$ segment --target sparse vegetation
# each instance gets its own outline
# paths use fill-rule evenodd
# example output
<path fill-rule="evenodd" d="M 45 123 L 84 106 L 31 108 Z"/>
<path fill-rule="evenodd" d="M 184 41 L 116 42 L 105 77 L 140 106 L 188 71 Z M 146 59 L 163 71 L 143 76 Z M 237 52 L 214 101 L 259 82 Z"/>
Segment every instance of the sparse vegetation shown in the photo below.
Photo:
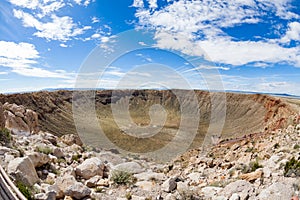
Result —
<path fill-rule="evenodd" d="M 284 170 L 284 176 L 288 177 L 293 176 L 300 176 L 300 161 L 296 160 L 293 156 L 285 165 Z"/>
<path fill-rule="evenodd" d="M 300 145 L 296 144 L 296 146 L 295 144 L 293 148 L 295 149 L 299 149 L 300 147 Z"/>
<path fill-rule="evenodd" d="M 258 160 L 250 162 L 248 166 L 246 165 L 242 165 L 240 169 L 241 169 L 242 173 L 248 173 L 256 171 L 258 168 L 262 168 L 263 166 L 259 164 Z"/>
<path fill-rule="evenodd" d="M 47 155 L 51 154 L 52 153 L 52 149 L 48 147 L 37 147 L 37 152 L 46 154 Z"/>
<path fill-rule="evenodd" d="M 122 171 L 117 170 L 113 171 L 111 178 L 112 181 L 117 184 L 121 184 L 125 185 L 131 183 L 133 180 L 132 174 L 125 171 Z"/>
<path fill-rule="evenodd" d="M 99 187 L 95 188 L 95 190 L 96 193 L 100 193 L 104 192 L 104 189 L 102 187 Z"/>
<path fill-rule="evenodd" d="M 222 180 L 224 181 L 215 181 L 210 184 L 210 186 L 217 187 L 224 187 L 229 184 L 229 182 Z"/>
<path fill-rule="evenodd" d="M 235 169 L 231 169 L 229 172 L 230 177 L 232 177 L 236 172 L 236 170 Z"/>
<path fill-rule="evenodd" d="M 0 130 L 0 143 L 5 144 L 3 145 L 7 145 L 11 143 L 12 139 L 11 133 L 10 130 L 9 130 L 5 128 L 4 128 Z"/>
<path fill-rule="evenodd" d="M 259 168 L 262 168 L 263 166 L 259 164 L 258 160 L 257 160 L 253 162 L 250 162 L 249 166 L 251 171 L 249 172 L 254 172 L 255 171 Z"/>
<path fill-rule="evenodd" d="M 82 156 L 83 155 L 76 154 L 72 156 L 72 160 L 77 162 Z"/>
<path fill-rule="evenodd" d="M 249 147 L 244 151 L 247 153 L 253 152 L 254 148 L 253 147 Z"/>
<path fill-rule="evenodd" d="M 126 193 L 125 197 L 127 200 L 131 200 L 132 198 L 132 196 L 130 192 Z"/>
<path fill-rule="evenodd" d="M 275 148 L 273 149 L 278 149 L 280 147 L 279 143 L 276 143 L 273 147 Z"/>
<path fill-rule="evenodd" d="M 16 183 L 17 188 L 18 188 L 23 195 L 29 200 L 33 200 L 34 199 L 32 193 L 32 189 L 27 186 L 23 183 L 19 181 L 19 182 Z"/>

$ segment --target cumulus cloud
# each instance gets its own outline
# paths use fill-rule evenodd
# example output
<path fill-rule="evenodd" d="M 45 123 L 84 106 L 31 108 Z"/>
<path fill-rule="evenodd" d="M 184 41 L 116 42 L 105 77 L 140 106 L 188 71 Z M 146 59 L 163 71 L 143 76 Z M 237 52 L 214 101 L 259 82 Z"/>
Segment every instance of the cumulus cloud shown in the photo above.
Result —
<path fill-rule="evenodd" d="M 300 47 L 289 48 L 285 48 L 275 43 L 271 43 L 260 41 L 257 42 L 253 41 L 241 41 L 237 42 L 228 40 L 213 40 L 215 41 L 206 40 L 204 41 L 198 41 L 199 48 L 203 48 L 206 53 L 206 59 L 210 60 L 214 62 L 223 63 L 234 65 L 244 65 L 253 62 L 263 62 L 274 63 L 285 62 L 296 65 L 300 67 L 300 61 L 299 63 L 300 55 Z"/>
<path fill-rule="evenodd" d="M 157 2 L 157 0 L 148 0 L 149 4 L 149 7 L 153 9 L 157 8 L 158 7 Z"/>
<path fill-rule="evenodd" d="M 21 0 L 23 1 L 17 0 L 9 0 L 12 4 L 20 7 L 29 9 L 34 10 L 37 12 L 37 16 L 40 18 L 44 17 L 44 16 L 52 13 L 60 9 L 66 5 L 63 0 L 54 1 L 54 0 L 41 1 L 37 0 Z"/>
<path fill-rule="evenodd" d="M 58 17 L 56 13 L 62 8 L 68 5 L 72 5 L 69 1 L 63 0 L 21 0 L 23 1 L 15 0 L 9 0 L 10 3 L 17 7 L 13 12 L 14 16 L 22 21 L 24 27 L 34 28 L 36 31 L 33 35 L 37 37 L 44 38 L 49 41 L 51 40 L 66 41 L 71 39 L 75 39 L 86 32 L 88 30 L 92 28 L 91 26 L 82 26 L 78 23 L 74 22 L 72 17 L 68 16 L 62 16 Z M 74 4 L 77 4 L 83 6 L 88 6 L 93 0 L 74 0 Z M 100 21 L 94 17 L 92 20 L 94 22 Z"/>
<path fill-rule="evenodd" d="M 69 46 L 67 45 L 63 43 L 62 44 L 61 42 L 60 47 L 67 48 Z"/>
<path fill-rule="evenodd" d="M 293 81 L 293 82 L 277 80 L 277 81 L 272 77 L 264 76 L 266 77 L 254 77 L 250 78 L 241 76 L 222 75 L 222 79 L 223 81 L 224 87 L 226 90 L 243 91 L 249 91 L 267 93 L 285 93 L 289 94 L 298 95 L 300 94 L 300 83 L 298 82 Z M 281 74 L 277 76 L 285 76 L 285 77 L 287 81 L 289 76 L 291 75 L 286 76 Z"/>
<path fill-rule="evenodd" d="M 56 71 L 52 72 L 41 68 L 35 67 L 33 65 L 37 64 L 38 60 L 40 57 L 39 52 L 38 52 L 33 44 L 25 43 L 17 43 L 4 41 L 0 41 L 0 66 L 6 67 L 10 68 L 12 72 L 25 76 L 38 77 L 63 78 L 67 78 L 68 76 L 64 73 L 59 72 L 61 71 Z"/>
<path fill-rule="evenodd" d="M 243 65 L 251 63 L 277 63 L 284 62 L 295 65 L 300 67 L 300 47 L 292 47 L 282 46 L 282 43 L 300 39 L 300 27 L 298 22 L 291 22 L 285 36 L 280 40 L 264 38 L 253 40 L 244 40 L 230 37 L 223 29 L 239 26 L 245 24 L 255 24 L 264 22 L 266 15 L 271 13 L 282 20 L 296 20 L 300 18 L 298 14 L 291 11 L 291 0 L 268 1 L 270 0 L 230 0 L 226 1 L 212 0 L 194 0 L 194 1 L 180 0 L 171 2 L 166 6 L 157 10 L 148 9 L 141 7 L 137 10 L 135 15 L 139 20 L 138 26 L 154 29 L 156 31 L 155 36 L 157 43 L 156 45 L 161 48 L 178 50 L 189 55 L 203 56 L 207 59 L 211 61 L 223 64 L 236 65 Z"/>
<path fill-rule="evenodd" d="M 144 4 L 143 0 L 134 0 L 132 6 L 133 7 L 135 7 L 140 8 L 144 6 Z"/>
<path fill-rule="evenodd" d="M 282 36 L 281 42 L 286 43 L 288 43 L 292 40 L 296 41 L 300 41 L 300 23 L 298 22 L 293 22 L 289 23 L 287 32 L 286 33 L 283 37 Z"/>
<path fill-rule="evenodd" d="M 47 39 L 48 40 L 52 40 L 65 41 L 69 40 L 73 37 L 83 34 L 86 30 L 91 29 L 91 27 L 90 26 L 86 26 L 82 28 L 80 28 L 73 22 L 72 18 L 67 16 L 61 17 L 59 17 L 53 14 L 51 17 L 51 21 L 49 22 L 44 23 L 40 21 L 30 14 L 26 13 L 21 10 L 15 10 L 14 8 L 13 12 L 15 17 L 22 20 L 24 26 L 27 27 L 31 27 L 36 29 L 38 31 L 34 33 L 35 36 Z"/>
<path fill-rule="evenodd" d="M 96 17 L 95 16 L 91 18 L 92 22 L 93 23 L 97 23 L 101 21 Z"/>
<path fill-rule="evenodd" d="M 91 0 L 74 0 L 75 3 L 79 5 L 81 5 L 88 6 L 91 2 Z"/>

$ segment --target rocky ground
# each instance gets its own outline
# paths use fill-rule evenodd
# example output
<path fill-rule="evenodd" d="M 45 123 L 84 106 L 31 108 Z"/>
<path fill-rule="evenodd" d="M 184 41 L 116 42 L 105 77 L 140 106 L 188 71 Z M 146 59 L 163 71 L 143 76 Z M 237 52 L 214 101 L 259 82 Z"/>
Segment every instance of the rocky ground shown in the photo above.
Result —
<path fill-rule="evenodd" d="M 286 128 L 258 135 L 253 135 L 240 140 L 232 140 L 212 148 L 207 155 L 202 155 L 200 150 L 192 150 L 179 157 L 170 163 L 160 164 L 147 160 L 135 155 L 124 156 L 113 150 L 96 149 L 83 145 L 78 137 L 74 135 L 56 136 L 47 132 L 39 131 L 36 113 L 24 107 L 13 104 L 6 104 L 0 107 L 0 125 L 1 131 L 0 162 L 22 192 L 29 198 L 41 200 L 62 199 L 131 199 L 135 200 L 164 199 L 168 200 L 182 199 L 247 200 L 245 199 L 272 200 L 298 199 L 300 187 L 300 125 L 298 118 Z"/>

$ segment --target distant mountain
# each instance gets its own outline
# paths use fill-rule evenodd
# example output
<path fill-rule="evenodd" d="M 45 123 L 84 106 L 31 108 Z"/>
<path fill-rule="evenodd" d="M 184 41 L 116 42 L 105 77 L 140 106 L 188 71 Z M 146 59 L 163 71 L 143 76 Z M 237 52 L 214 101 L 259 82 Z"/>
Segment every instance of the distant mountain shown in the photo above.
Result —
<path fill-rule="evenodd" d="M 293 98 L 300 99 L 300 96 L 291 94 L 283 93 L 274 93 L 262 92 L 248 91 L 230 90 L 224 90 L 228 93 L 248 94 L 261 94 L 273 96 L 282 97 Z M 104 90 L 102 91 L 109 90 L 113 90 L 110 88 L 79 88 L 81 89 L 75 88 L 46 88 L 38 91 L 47 91 L 51 92 L 63 90 L 65 91 L 84 90 Z M 165 90 L 169 90 L 165 88 L 141 88 L 138 90 L 156 90 L 160 91 Z M 8 92 L 3 94 L 11 94 L 24 93 L 39 92 L 37 91 L 29 91 L 25 92 Z M 215 92 L 224 92 L 224 91 L 216 90 L 210 90 L 208 91 Z M 202 89 L 200 90 L 207 91 L 209 90 Z M 171 88 L 170 90 L 172 90 Z M 198 90 L 197 88 L 196 90 Z"/>

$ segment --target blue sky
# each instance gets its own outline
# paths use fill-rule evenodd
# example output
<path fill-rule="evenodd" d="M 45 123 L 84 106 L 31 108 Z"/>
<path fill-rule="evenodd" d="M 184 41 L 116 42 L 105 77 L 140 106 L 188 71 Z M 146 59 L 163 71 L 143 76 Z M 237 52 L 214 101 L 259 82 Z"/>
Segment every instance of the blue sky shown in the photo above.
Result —
<path fill-rule="evenodd" d="M 182 84 L 178 79 L 179 75 L 188 82 L 190 87 L 200 89 L 219 89 L 219 85 L 215 85 L 216 79 L 209 79 L 208 75 L 219 76 L 224 89 L 260 92 L 285 93 L 300 95 L 300 1 L 296 0 L 196 0 L 192 1 L 182 0 L 75 0 L 2 0 L 0 6 L 0 92 L 20 92 L 38 90 L 46 88 L 71 88 L 75 85 L 78 72 L 90 53 L 96 48 L 104 52 L 113 51 L 111 46 L 125 45 L 135 40 L 129 36 L 120 43 L 116 42 L 120 34 L 129 30 L 151 31 L 153 42 L 143 49 L 129 53 L 124 51 L 120 58 L 114 61 L 106 68 L 106 72 L 98 83 L 97 87 L 115 88 L 123 77 L 128 79 L 124 87 L 152 87 L 181 88 Z M 187 63 L 196 57 L 199 61 L 196 66 L 192 66 Z M 176 51 L 185 55 L 184 59 L 169 52 Z M 174 70 L 178 75 L 172 76 L 169 69 Z M 201 75 L 194 73 L 196 68 Z M 207 73 L 204 77 L 200 73 Z"/>

